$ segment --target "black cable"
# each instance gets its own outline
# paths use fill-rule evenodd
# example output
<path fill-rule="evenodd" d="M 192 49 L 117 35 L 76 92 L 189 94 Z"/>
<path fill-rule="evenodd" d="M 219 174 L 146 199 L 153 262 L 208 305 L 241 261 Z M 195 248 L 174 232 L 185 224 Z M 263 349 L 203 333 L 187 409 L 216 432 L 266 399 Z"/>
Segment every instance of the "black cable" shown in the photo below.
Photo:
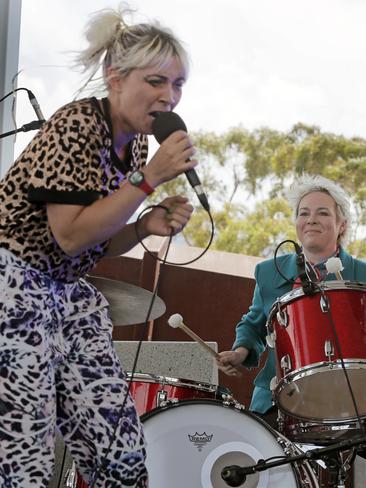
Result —
<path fill-rule="evenodd" d="M 63 456 L 61 464 L 59 479 L 58 481 L 57 488 L 62 488 L 61 485 L 61 484 L 63 477 L 63 471 L 65 466 L 66 456 L 67 448 L 65 443 L 63 451 Z"/>
<path fill-rule="evenodd" d="M 29 95 L 31 93 L 29 89 L 21 87 L 13 90 L 5 95 L 5 96 L 0 99 L 0 103 L 2 102 L 8 97 L 12 95 L 16 92 L 22 90 L 26 91 L 28 94 Z"/>
<path fill-rule="evenodd" d="M 142 211 L 139 215 L 135 223 L 135 231 L 139 242 L 147 253 L 151 256 L 156 260 L 161 262 L 165 264 L 180 266 L 184 266 L 192 263 L 196 261 L 202 257 L 206 253 L 210 247 L 212 243 L 214 235 L 214 224 L 212 216 L 209 210 L 206 210 L 210 219 L 211 225 L 211 233 L 208 244 L 201 254 L 200 254 L 195 258 L 186 262 L 182 262 L 180 263 L 163 260 L 151 252 L 144 244 L 140 233 L 139 233 L 137 224 L 139 220 L 147 210 L 155 208 L 162 208 L 169 212 L 168 208 L 162 205 L 151 205 L 142 210 Z"/>
<path fill-rule="evenodd" d="M 295 282 L 296 281 L 292 278 L 288 278 L 282 274 L 277 262 L 277 253 L 280 247 L 284 244 L 288 242 L 292 243 L 296 250 L 296 246 L 298 246 L 298 245 L 295 241 L 288 239 L 279 243 L 276 248 L 274 254 L 274 264 L 276 269 L 279 274 L 286 282 L 290 284 L 294 284 Z"/>

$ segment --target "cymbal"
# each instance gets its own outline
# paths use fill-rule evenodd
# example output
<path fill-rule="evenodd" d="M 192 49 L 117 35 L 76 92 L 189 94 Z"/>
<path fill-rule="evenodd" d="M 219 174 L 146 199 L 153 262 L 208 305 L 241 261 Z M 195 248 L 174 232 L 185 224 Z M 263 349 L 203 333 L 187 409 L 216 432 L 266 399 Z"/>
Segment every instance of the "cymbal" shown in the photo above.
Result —
<path fill-rule="evenodd" d="M 153 295 L 152 292 L 140 287 L 122 281 L 118 281 L 91 275 L 87 275 L 86 280 L 93 285 L 104 295 L 110 306 L 110 312 L 113 324 L 118 325 L 128 325 L 144 323 L 146 319 L 147 315 Z M 156 295 L 152 309 L 149 316 L 149 320 L 157 318 L 164 314 L 166 309 L 165 304 L 161 298 Z"/>

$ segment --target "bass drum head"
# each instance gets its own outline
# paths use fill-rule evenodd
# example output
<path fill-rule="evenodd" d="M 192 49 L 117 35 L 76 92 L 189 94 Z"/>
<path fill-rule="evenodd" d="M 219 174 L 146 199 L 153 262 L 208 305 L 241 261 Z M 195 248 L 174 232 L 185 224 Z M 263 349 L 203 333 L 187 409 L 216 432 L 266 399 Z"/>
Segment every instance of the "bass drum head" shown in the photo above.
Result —
<path fill-rule="evenodd" d="M 284 452 L 274 436 L 279 435 L 258 418 L 234 405 L 225 405 L 221 402 L 213 400 L 184 400 L 153 410 L 142 417 L 147 446 L 147 458 L 146 462 L 149 473 L 149 488 L 200 488 L 227 488 L 228 484 L 221 478 L 221 473 L 224 468 L 231 465 L 246 466 L 254 465 L 261 459 L 265 459 L 275 456 L 284 456 Z M 294 472 L 289 463 L 272 469 L 248 475 L 242 484 L 236 486 L 247 488 L 292 488 L 298 486 Z"/>

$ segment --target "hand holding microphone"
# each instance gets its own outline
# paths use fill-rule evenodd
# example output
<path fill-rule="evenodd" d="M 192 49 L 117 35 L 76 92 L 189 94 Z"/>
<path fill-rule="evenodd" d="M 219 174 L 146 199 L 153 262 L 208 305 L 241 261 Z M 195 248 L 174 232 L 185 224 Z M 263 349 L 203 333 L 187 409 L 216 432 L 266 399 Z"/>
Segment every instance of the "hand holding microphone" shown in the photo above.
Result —
<path fill-rule="evenodd" d="M 158 112 L 152 124 L 153 133 L 157 141 L 161 144 L 173 133 L 181 130 L 187 132 L 186 125 L 179 115 L 173 112 Z M 209 204 L 206 196 L 202 188 L 201 183 L 196 172 L 193 167 L 192 167 L 184 171 L 189 182 L 206 211 L 209 211 Z M 189 162 L 189 158 L 188 156 L 184 162 Z"/>

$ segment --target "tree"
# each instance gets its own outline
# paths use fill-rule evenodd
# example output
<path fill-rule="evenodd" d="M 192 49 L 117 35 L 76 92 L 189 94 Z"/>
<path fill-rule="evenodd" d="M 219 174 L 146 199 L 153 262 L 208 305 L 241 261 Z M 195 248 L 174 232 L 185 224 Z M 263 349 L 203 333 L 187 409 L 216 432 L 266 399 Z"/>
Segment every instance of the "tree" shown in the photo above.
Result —
<path fill-rule="evenodd" d="M 358 137 L 350 138 L 320 131 L 319 127 L 296 124 L 289 132 L 285 133 L 266 128 L 257 129 L 251 132 L 241 127 L 233 128 L 221 135 L 201 132 L 192 134 L 198 151 L 197 156 L 200 162 L 198 172 L 209 198 L 216 227 L 216 234 L 211 248 L 252 255 L 267 256 L 271 254 L 278 243 L 286 238 L 296 239 L 291 218 L 291 212 L 283 196 L 285 188 L 304 172 L 312 174 L 321 174 L 340 183 L 352 196 L 355 224 L 349 249 L 355 256 L 366 257 L 366 239 L 360 238 L 362 226 L 366 226 L 366 140 Z M 208 219 L 197 203 L 197 210 L 184 234 L 190 244 L 202 247 L 208 242 L 210 224 Z M 184 177 L 180 177 L 162 186 L 156 193 L 156 201 L 169 194 L 178 193 L 192 195 Z M 258 199 L 257 203 L 249 208 L 247 204 L 250 198 Z M 196 202 L 195 196 L 191 201 Z"/>

